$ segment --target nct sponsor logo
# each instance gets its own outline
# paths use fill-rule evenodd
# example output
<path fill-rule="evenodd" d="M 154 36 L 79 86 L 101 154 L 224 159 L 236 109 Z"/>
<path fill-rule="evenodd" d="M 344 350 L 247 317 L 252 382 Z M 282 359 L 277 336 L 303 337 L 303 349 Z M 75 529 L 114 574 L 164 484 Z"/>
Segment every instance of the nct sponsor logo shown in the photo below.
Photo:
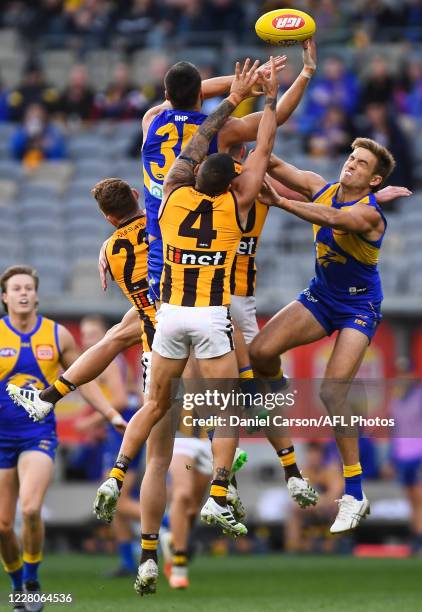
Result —
<path fill-rule="evenodd" d="M 237 255 L 255 255 L 257 247 L 257 243 L 258 241 L 257 237 L 248 237 L 240 240 L 237 251 Z"/>
<path fill-rule="evenodd" d="M 168 261 L 178 264 L 184 265 L 215 266 L 222 265 L 225 263 L 227 252 L 221 251 L 207 251 L 185 250 L 168 245 L 167 246 L 167 250 L 166 257 Z"/>
<path fill-rule="evenodd" d="M 285 15 L 282 17 L 277 17 L 272 21 L 272 25 L 277 29 L 282 30 L 293 30 L 298 29 L 305 25 L 305 21 L 302 17 L 294 15 Z"/>

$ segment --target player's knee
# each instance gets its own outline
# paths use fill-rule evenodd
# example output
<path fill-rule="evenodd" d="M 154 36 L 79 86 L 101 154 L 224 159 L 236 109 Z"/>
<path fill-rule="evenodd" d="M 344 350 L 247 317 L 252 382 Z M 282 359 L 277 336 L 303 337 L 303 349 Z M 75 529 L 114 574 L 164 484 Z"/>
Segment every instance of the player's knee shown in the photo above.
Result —
<path fill-rule="evenodd" d="M 173 491 L 173 502 L 178 505 L 182 506 L 186 509 L 190 508 L 191 504 L 191 497 L 189 489 L 183 488 L 179 488 Z"/>
<path fill-rule="evenodd" d="M 4 538 L 8 536 L 13 533 L 13 521 L 8 520 L 4 518 L 0 517 L 0 537 Z"/>
<path fill-rule="evenodd" d="M 33 526 L 37 524 L 41 519 L 41 509 L 30 501 L 26 503 L 24 501 L 22 504 L 22 513 L 23 521 L 29 525 L 29 526 Z"/>
<path fill-rule="evenodd" d="M 268 350 L 265 346 L 260 340 L 259 338 L 255 338 L 252 342 L 249 347 L 249 351 L 251 366 L 255 369 L 259 370 L 259 367 L 271 356 Z"/>
<path fill-rule="evenodd" d="M 334 381 L 324 381 L 321 385 L 319 395 L 322 402 L 328 409 L 335 406 L 340 404 L 344 398 L 344 391 L 341 384 Z"/>

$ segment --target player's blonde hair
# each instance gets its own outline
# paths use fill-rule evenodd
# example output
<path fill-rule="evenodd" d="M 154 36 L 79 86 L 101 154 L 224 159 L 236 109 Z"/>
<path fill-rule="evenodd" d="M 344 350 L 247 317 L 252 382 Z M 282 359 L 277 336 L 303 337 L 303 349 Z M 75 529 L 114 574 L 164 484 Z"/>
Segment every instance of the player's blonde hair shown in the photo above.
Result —
<path fill-rule="evenodd" d="M 390 175 L 396 166 L 396 162 L 390 151 L 385 147 L 373 140 L 368 138 L 358 137 L 353 142 L 351 146 L 352 150 L 360 147 L 369 150 L 377 159 L 377 164 L 375 168 L 374 173 L 382 177 L 383 183 Z"/>

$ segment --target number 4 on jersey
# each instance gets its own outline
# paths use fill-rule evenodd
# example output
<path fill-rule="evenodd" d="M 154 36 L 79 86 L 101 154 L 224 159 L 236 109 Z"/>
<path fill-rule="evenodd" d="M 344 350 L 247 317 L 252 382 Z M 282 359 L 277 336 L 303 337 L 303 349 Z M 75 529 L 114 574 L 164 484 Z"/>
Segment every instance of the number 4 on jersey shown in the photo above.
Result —
<path fill-rule="evenodd" d="M 213 214 L 212 201 L 205 199 L 203 199 L 199 204 L 197 208 L 189 213 L 179 227 L 179 235 L 197 239 L 196 248 L 210 248 L 213 239 L 217 238 L 217 231 L 213 229 Z M 199 228 L 193 227 L 198 220 L 199 217 Z"/>

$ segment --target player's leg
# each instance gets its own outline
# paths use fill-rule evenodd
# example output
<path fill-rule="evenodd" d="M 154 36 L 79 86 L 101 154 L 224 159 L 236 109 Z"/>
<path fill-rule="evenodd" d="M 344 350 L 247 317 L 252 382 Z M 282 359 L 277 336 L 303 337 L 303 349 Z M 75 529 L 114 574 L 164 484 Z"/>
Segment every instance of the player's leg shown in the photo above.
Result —
<path fill-rule="evenodd" d="M 179 453 L 173 455 L 169 471 L 171 479 L 171 486 L 170 521 L 172 554 L 171 567 L 169 578 L 169 583 L 172 588 L 185 588 L 188 586 L 187 563 L 187 552 L 189 532 L 191 524 L 192 501 L 194 497 L 194 476 L 195 472 L 194 463 L 192 456 Z"/>
<path fill-rule="evenodd" d="M 216 427 L 212 442 L 213 464 L 213 479 L 211 483 L 210 497 L 201 511 L 201 519 L 210 524 L 219 524 L 224 531 L 235 536 L 247 533 L 246 527 L 241 522 L 236 522 L 231 509 L 227 504 L 227 495 L 231 470 L 235 453 L 238 443 L 238 428 Z M 202 358 L 197 353 L 198 362 L 202 378 L 207 380 L 214 379 L 224 380 L 222 379 L 237 380 L 238 374 L 238 369 L 235 351 L 231 350 L 224 355 L 213 358 Z"/>
<path fill-rule="evenodd" d="M 17 471 L 16 467 L 10 467 L 6 468 L 0 467 L 0 553 L 4 569 L 9 576 L 11 581 L 13 590 L 19 593 L 23 588 L 23 561 L 19 543 L 14 530 L 14 522 L 19 489 L 19 485 Z"/>
<path fill-rule="evenodd" d="M 416 482 L 410 486 L 406 487 L 406 491 L 411 507 L 411 520 L 410 522 L 413 541 L 412 546 L 413 552 L 416 554 L 420 554 L 422 549 L 422 485 L 418 480 L 418 474 L 415 478 Z M 418 472 L 420 472 L 421 462 L 419 462 L 419 467 Z"/>
<path fill-rule="evenodd" d="M 313 342 L 327 335 L 327 331 L 309 310 L 298 301 L 294 301 L 284 308 L 269 321 L 253 340 L 249 346 L 250 359 L 254 371 L 259 376 L 268 379 L 270 387 L 276 392 L 285 387 L 285 380 L 281 366 L 280 355 L 288 350 L 297 346 Z M 293 442 L 286 432 L 282 435 L 274 435 L 270 432 L 266 432 L 268 440 L 274 449 L 284 470 L 285 478 L 291 497 L 302 507 L 316 504 L 318 495 L 303 477 L 297 465 Z"/>
<path fill-rule="evenodd" d="M 343 415 L 347 418 L 350 412 L 347 407 L 347 398 L 352 383 L 365 355 L 369 342 L 368 337 L 356 329 L 346 328 L 339 331 L 334 348 L 327 365 L 320 391 L 320 397 L 330 415 Z M 350 429 L 344 433 L 341 429 L 335 429 L 336 441 L 343 461 L 345 482 L 345 494 L 340 502 L 339 513 L 331 529 L 332 533 L 348 530 L 357 526 L 361 518 L 369 512 L 369 504 L 362 491 L 362 471 L 359 461 L 359 445 L 358 432 L 354 432 Z"/>
<path fill-rule="evenodd" d="M 53 459 L 50 455 L 43 452 L 29 450 L 21 454 L 18 461 L 19 495 L 23 521 L 22 536 L 24 565 L 23 570 L 23 577 L 25 589 L 31 592 L 39 592 L 38 572 L 42 559 L 44 539 L 44 527 L 41 515 L 41 508 L 50 482 L 53 474 Z M 34 606 L 31 610 L 38 610 L 42 608 Z"/>

